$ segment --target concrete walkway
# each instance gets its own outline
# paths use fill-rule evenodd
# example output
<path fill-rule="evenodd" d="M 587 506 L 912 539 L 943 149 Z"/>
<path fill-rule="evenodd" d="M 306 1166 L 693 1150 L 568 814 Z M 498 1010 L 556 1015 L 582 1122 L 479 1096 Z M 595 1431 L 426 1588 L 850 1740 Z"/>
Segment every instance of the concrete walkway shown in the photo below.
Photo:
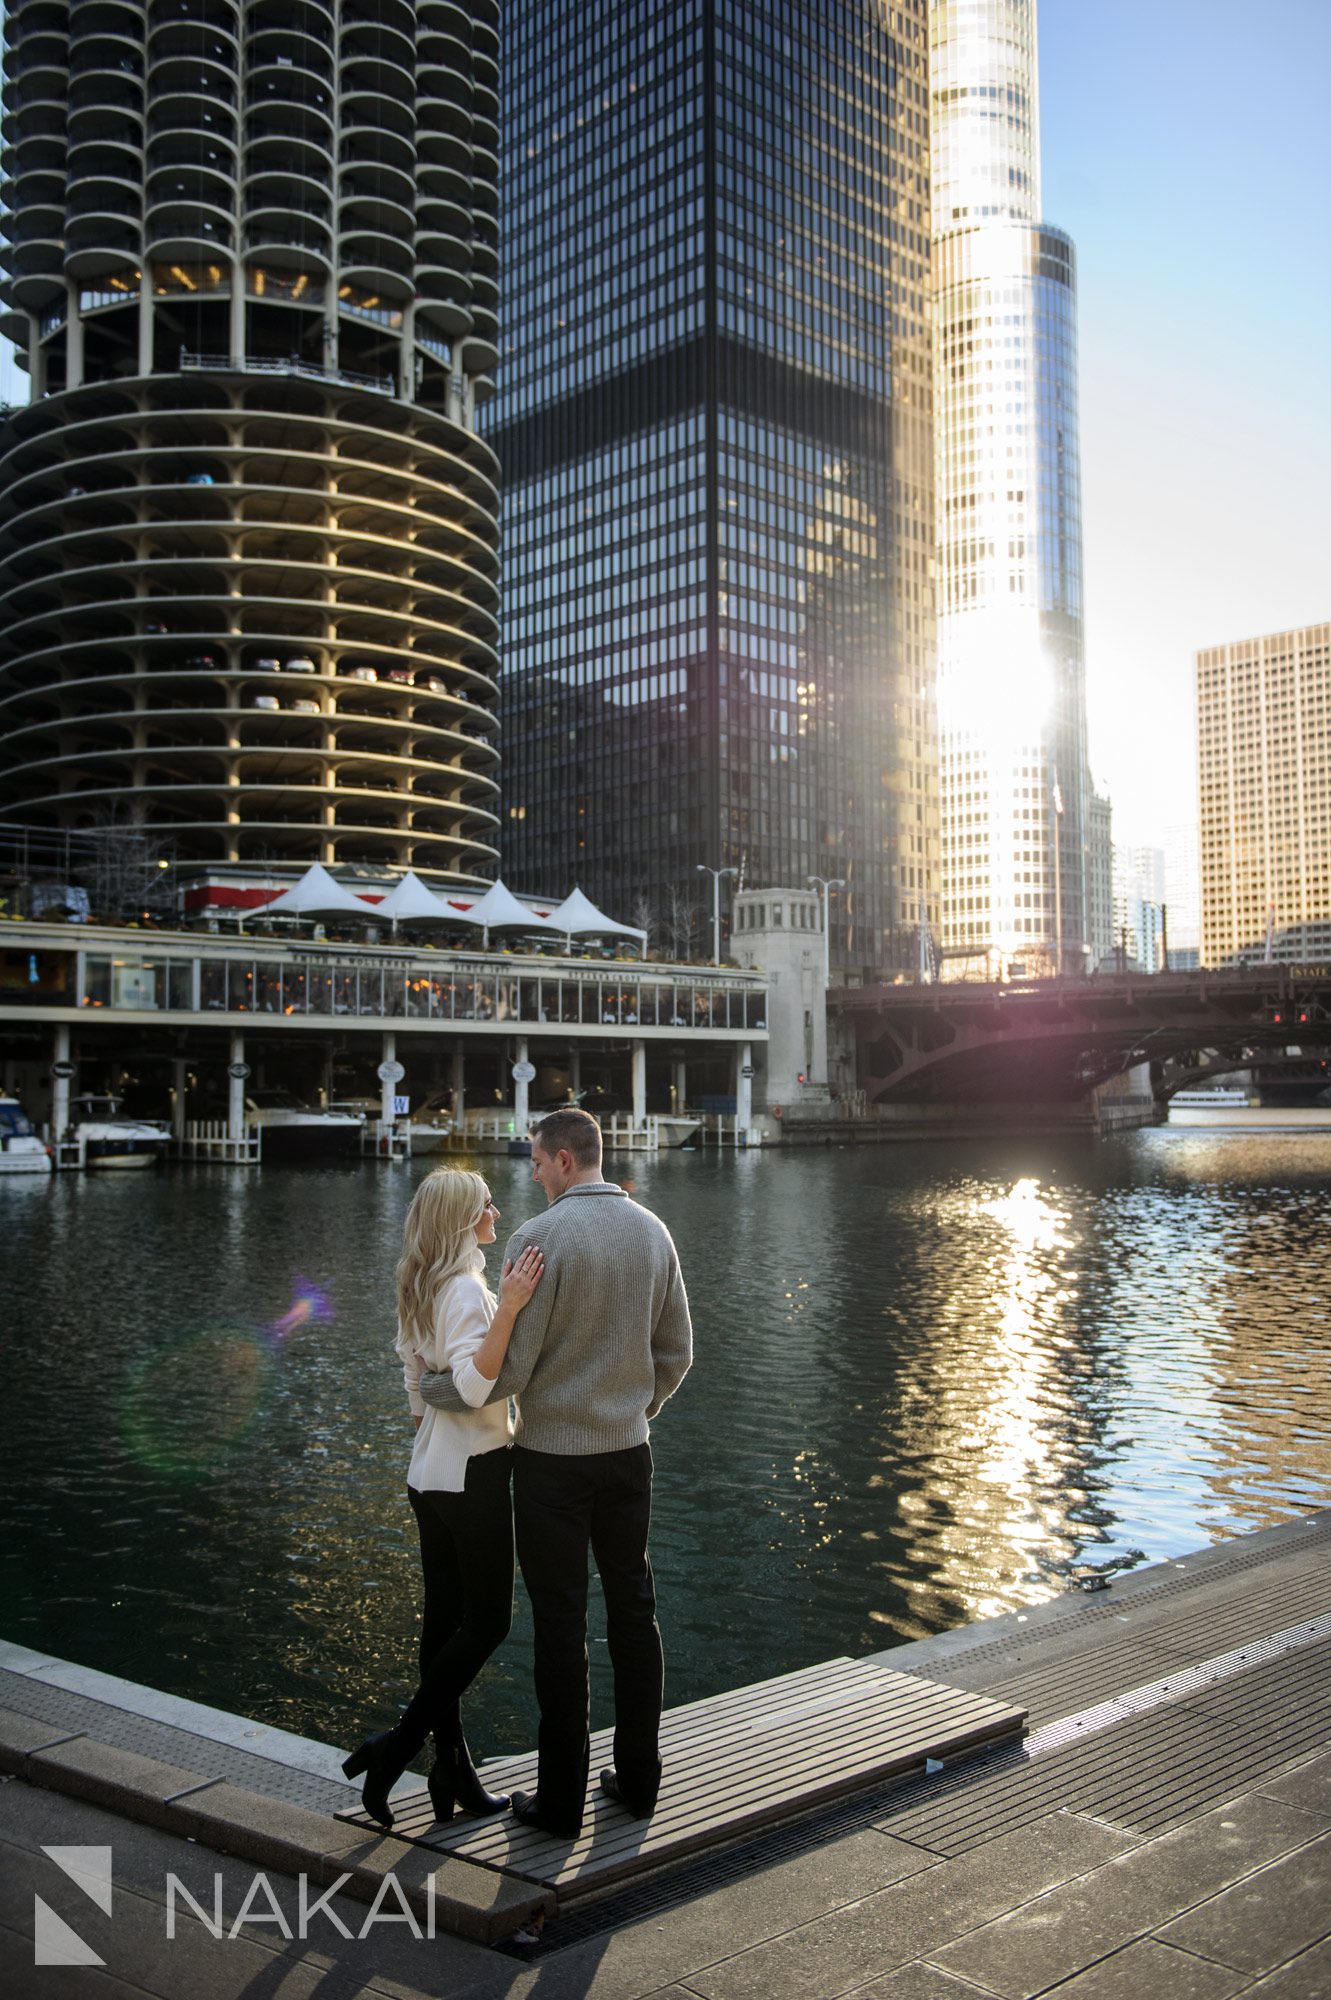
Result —
<path fill-rule="evenodd" d="M 334 1752 L 169 1701 L 170 1717 L 136 1715 L 124 1686 L 11 1649 L 0 1657 L 4 1761 L 27 1772 L 0 1784 L 0 1837 L 5 1865 L 0 1945 L 3 1990 L 23 1996 L 161 1995 L 337 2000 L 358 1994 L 618 2000 L 828 2000 L 851 1993 L 873 2000 L 1030 2000 L 1053 1991 L 1074 2000 L 1331 1999 L 1331 1512 L 1125 1577 L 1097 1596 L 1075 1595 L 880 1656 L 882 1662 L 1028 1708 L 1032 1734 L 958 1768 L 868 1794 L 555 1918 L 527 1949 L 481 1943 L 493 1921 L 482 1899 L 472 1901 L 474 1937 L 426 1936 L 421 1884 L 397 1841 L 376 1856 L 337 1845 L 366 1836 L 335 1822 L 312 1789 L 346 1792 L 319 1768 Z M 125 1775 L 109 1752 L 173 1762 L 215 1801 L 221 1784 L 252 1798 L 270 1772 L 269 1810 L 241 1825 L 247 1854 L 283 1854 L 259 1871 L 248 1855 L 211 1852 L 219 1819 L 192 1839 L 125 1819 L 108 1788 Z M 34 1964 L 34 1936 L 72 1956 L 74 1936 L 105 1965 Z M 25 1730 L 45 1740 L 66 1730 L 65 1765 L 21 1747 Z M 387 1896 L 381 1882 L 401 1863 L 408 1886 Z M 174 1874 L 209 1920 L 206 1925 L 168 1884 Z M 98 1869 L 111 1849 L 111 1908 Z M 150 1752 L 125 1744 L 141 1730 L 154 1733 Z M 320 1905 L 330 1881 L 362 1874 Z M 301 1937 L 301 1867 L 309 1917 Z"/>

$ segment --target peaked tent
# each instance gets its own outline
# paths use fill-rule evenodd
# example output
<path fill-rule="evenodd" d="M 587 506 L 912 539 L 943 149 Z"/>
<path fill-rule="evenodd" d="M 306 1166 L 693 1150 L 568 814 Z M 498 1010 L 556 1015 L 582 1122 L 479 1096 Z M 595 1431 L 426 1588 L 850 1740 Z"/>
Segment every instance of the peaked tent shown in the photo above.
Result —
<path fill-rule="evenodd" d="M 497 880 L 463 915 L 463 920 L 479 926 L 487 933 L 491 930 L 518 929 L 530 932 L 541 932 L 553 927 L 548 919 L 521 904 L 502 882 Z"/>
<path fill-rule="evenodd" d="M 547 921 L 550 928 L 563 933 L 570 940 L 575 936 L 623 936 L 636 938 L 644 955 L 646 950 L 647 932 L 641 928 L 625 925 L 605 915 L 596 908 L 579 888 L 575 887 L 566 899 L 550 915 Z"/>
<path fill-rule="evenodd" d="M 256 914 L 315 918 L 353 913 L 362 919 L 371 918 L 377 913 L 372 907 L 337 883 L 322 864 L 315 863 L 299 881 Z"/>
<path fill-rule="evenodd" d="M 414 872 L 409 870 L 382 901 L 373 907 L 372 913 L 375 917 L 390 920 L 395 923 L 399 921 L 418 922 L 423 921 L 454 922 L 467 920 L 462 913 L 452 910 L 422 882 Z"/>

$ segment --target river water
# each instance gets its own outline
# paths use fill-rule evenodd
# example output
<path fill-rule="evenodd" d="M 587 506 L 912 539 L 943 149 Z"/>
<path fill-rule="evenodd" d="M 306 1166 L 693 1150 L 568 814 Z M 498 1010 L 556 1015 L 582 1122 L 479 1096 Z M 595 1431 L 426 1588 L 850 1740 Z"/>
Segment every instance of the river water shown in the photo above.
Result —
<path fill-rule="evenodd" d="M 670 1154 L 609 1163 L 675 1231 L 695 1312 L 697 1365 L 656 1427 L 655 1558 L 672 1704 L 841 1654 L 856 1655 L 1049 1597 L 1097 1574 L 1166 1557 L 1331 1503 L 1331 1136 L 1164 1130 L 1102 1142 L 1038 1140 L 729 1156 Z M 391 1282 L 404 1210 L 428 1159 L 404 1167 L 168 1168 L 150 1175 L 75 1174 L 0 1183 L 6 1417 L 0 1531 L 0 1637 L 340 1744 L 391 1718 L 412 1687 L 417 1595 L 414 1529 L 403 1492 L 410 1428 L 392 1347 Z M 531 1746 L 530 1625 L 520 1588 L 513 1633 L 469 1698 L 469 1727 L 478 1755 Z M 481 1161 L 510 1224 L 543 1205 L 524 1161 Z M 595 1600 L 592 1643 L 596 1720 L 606 1720 L 607 1662 Z"/>

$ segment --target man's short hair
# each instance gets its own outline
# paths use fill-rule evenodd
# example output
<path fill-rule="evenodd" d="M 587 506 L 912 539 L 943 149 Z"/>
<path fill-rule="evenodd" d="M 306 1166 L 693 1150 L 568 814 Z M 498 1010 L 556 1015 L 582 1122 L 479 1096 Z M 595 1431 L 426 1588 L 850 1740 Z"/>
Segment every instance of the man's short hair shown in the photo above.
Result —
<path fill-rule="evenodd" d="M 579 1108 L 572 1107 L 557 1110 L 543 1117 L 534 1128 L 534 1136 L 538 1137 L 543 1151 L 552 1158 L 559 1150 L 567 1150 L 580 1170 L 600 1166 L 602 1161 L 602 1130 L 593 1115 Z"/>

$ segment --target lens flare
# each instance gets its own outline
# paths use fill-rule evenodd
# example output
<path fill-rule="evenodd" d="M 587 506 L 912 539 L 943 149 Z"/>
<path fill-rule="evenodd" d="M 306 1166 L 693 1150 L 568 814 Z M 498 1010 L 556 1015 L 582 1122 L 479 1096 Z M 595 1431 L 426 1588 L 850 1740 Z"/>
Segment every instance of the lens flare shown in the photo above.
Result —
<path fill-rule="evenodd" d="M 140 1361 L 129 1373 L 119 1399 L 120 1439 L 128 1454 L 147 1470 L 186 1481 L 206 1475 L 249 1428 L 260 1409 L 273 1366 L 266 1344 L 248 1335 L 224 1330 L 210 1330 L 186 1336 Z"/>
<path fill-rule="evenodd" d="M 287 1311 L 268 1328 L 270 1339 L 279 1344 L 295 1331 L 307 1325 L 325 1325 L 333 1322 L 335 1315 L 331 1300 L 324 1289 L 307 1278 L 297 1275 L 292 1282 L 292 1301 Z"/>

